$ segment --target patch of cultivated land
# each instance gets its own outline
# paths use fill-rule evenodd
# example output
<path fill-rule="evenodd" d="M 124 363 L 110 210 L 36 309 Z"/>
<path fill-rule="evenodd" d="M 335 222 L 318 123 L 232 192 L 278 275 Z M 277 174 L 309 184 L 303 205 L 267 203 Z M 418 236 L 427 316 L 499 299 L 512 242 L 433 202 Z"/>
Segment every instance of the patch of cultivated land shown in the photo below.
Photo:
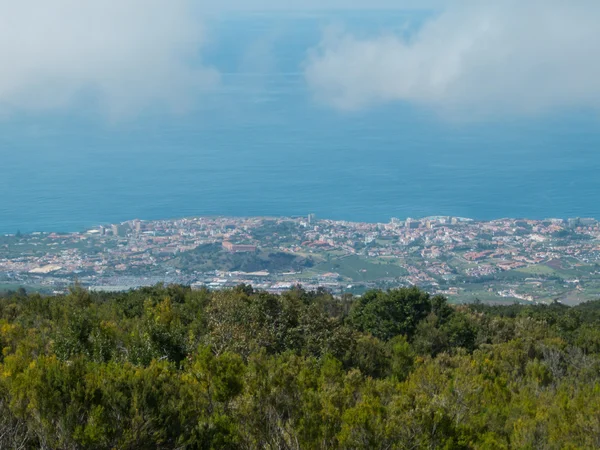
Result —
<path fill-rule="evenodd" d="M 313 268 L 314 271 L 323 273 L 330 272 L 337 273 L 344 277 L 349 278 L 355 281 L 364 281 L 388 278 L 396 278 L 406 276 L 408 272 L 402 267 L 396 264 L 376 259 L 368 259 L 353 255 L 347 257 L 336 259 L 319 264 Z"/>
<path fill-rule="evenodd" d="M 534 265 L 517 269 L 515 271 L 530 275 L 540 275 L 549 276 L 556 275 L 558 271 L 557 269 L 550 267 L 546 264 L 537 264 L 539 265 Z"/>

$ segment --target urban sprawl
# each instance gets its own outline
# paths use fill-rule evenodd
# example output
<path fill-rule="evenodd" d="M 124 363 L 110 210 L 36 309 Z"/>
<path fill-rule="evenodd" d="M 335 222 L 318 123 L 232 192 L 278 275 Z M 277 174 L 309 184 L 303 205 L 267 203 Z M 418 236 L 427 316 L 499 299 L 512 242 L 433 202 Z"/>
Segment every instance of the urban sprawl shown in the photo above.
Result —
<path fill-rule="evenodd" d="M 19 233 L 0 236 L 0 288 L 8 289 L 20 286 L 47 292 L 62 292 L 76 282 L 92 290 L 122 291 L 158 283 L 179 283 L 198 288 L 219 289 L 243 284 L 278 293 L 300 284 L 306 289 L 327 288 L 337 295 L 346 292 L 359 293 L 371 288 L 386 288 L 415 285 L 460 301 L 527 302 L 553 302 L 576 303 L 600 297 L 600 225 L 596 219 L 549 219 L 545 220 L 505 219 L 482 221 L 453 217 L 431 217 L 420 219 L 392 220 L 388 223 L 362 223 L 317 219 L 313 214 L 306 217 L 280 218 L 257 217 L 249 218 L 205 217 L 152 221 L 134 220 L 73 233 L 40 232 L 23 235 Z"/>

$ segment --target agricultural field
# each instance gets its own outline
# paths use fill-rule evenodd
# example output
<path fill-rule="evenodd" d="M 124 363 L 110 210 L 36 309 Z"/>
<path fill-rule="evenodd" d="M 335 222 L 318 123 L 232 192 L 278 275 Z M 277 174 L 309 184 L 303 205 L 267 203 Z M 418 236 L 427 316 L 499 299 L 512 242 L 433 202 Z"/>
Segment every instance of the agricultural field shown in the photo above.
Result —
<path fill-rule="evenodd" d="M 330 272 L 338 273 L 343 277 L 351 279 L 354 281 L 366 281 L 390 278 L 396 278 L 406 276 L 407 272 L 404 268 L 397 264 L 386 261 L 382 259 L 369 258 L 369 259 L 353 255 L 317 264 L 313 269 L 313 272 L 319 272 L 323 273 Z"/>

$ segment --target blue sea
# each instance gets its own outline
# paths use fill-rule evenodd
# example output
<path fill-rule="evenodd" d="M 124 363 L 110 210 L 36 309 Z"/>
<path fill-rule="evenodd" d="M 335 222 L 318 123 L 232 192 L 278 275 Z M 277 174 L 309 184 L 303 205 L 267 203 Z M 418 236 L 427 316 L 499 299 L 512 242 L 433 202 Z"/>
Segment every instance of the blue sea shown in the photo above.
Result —
<path fill-rule="evenodd" d="M 506 217 L 600 217 L 600 118 L 585 111 L 572 111 L 532 118 L 497 118 L 467 123 L 444 120 L 435 112 L 404 104 L 390 104 L 348 114 L 327 108 L 314 99 L 303 78 L 302 67 L 308 49 L 319 43 L 323 28 L 331 23 L 343 23 L 348 29 L 369 34 L 402 22 L 407 17 L 362 13 L 358 14 L 283 15 L 222 18 L 211 26 L 204 60 L 220 70 L 223 78 L 219 90 L 195 99 L 193 111 L 176 115 L 151 110 L 121 121 L 109 120 L 92 107 L 53 113 L 21 114 L 0 118 L 0 233 L 47 231 L 79 231 L 98 224 L 119 222 L 135 218 L 152 219 L 208 215 L 252 216 L 257 215 L 284 216 L 314 213 L 321 218 L 385 222 L 392 218 L 452 215 L 483 219 Z"/>

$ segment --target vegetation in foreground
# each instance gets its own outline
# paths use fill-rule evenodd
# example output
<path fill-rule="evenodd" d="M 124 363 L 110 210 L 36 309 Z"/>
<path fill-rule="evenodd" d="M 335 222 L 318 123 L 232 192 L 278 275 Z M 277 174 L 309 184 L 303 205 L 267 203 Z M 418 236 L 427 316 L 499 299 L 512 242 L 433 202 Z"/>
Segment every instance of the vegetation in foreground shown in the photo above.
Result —
<path fill-rule="evenodd" d="M 76 449 L 80 448 L 283 449 L 565 449 L 600 448 L 600 301 L 569 308 L 558 304 L 547 306 L 449 306 L 443 296 L 432 297 L 416 288 L 370 292 L 359 298 L 334 298 L 325 291 L 307 292 L 299 288 L 278 296 L 254 291 L 248 285 L 221 292 L 195 291 L 179 286 L 158 286 L 120 294 L 91 293 L 76 287 L 66 296 L 48 297 L 20 292 L 0 298 L 0 448 Z"/>

